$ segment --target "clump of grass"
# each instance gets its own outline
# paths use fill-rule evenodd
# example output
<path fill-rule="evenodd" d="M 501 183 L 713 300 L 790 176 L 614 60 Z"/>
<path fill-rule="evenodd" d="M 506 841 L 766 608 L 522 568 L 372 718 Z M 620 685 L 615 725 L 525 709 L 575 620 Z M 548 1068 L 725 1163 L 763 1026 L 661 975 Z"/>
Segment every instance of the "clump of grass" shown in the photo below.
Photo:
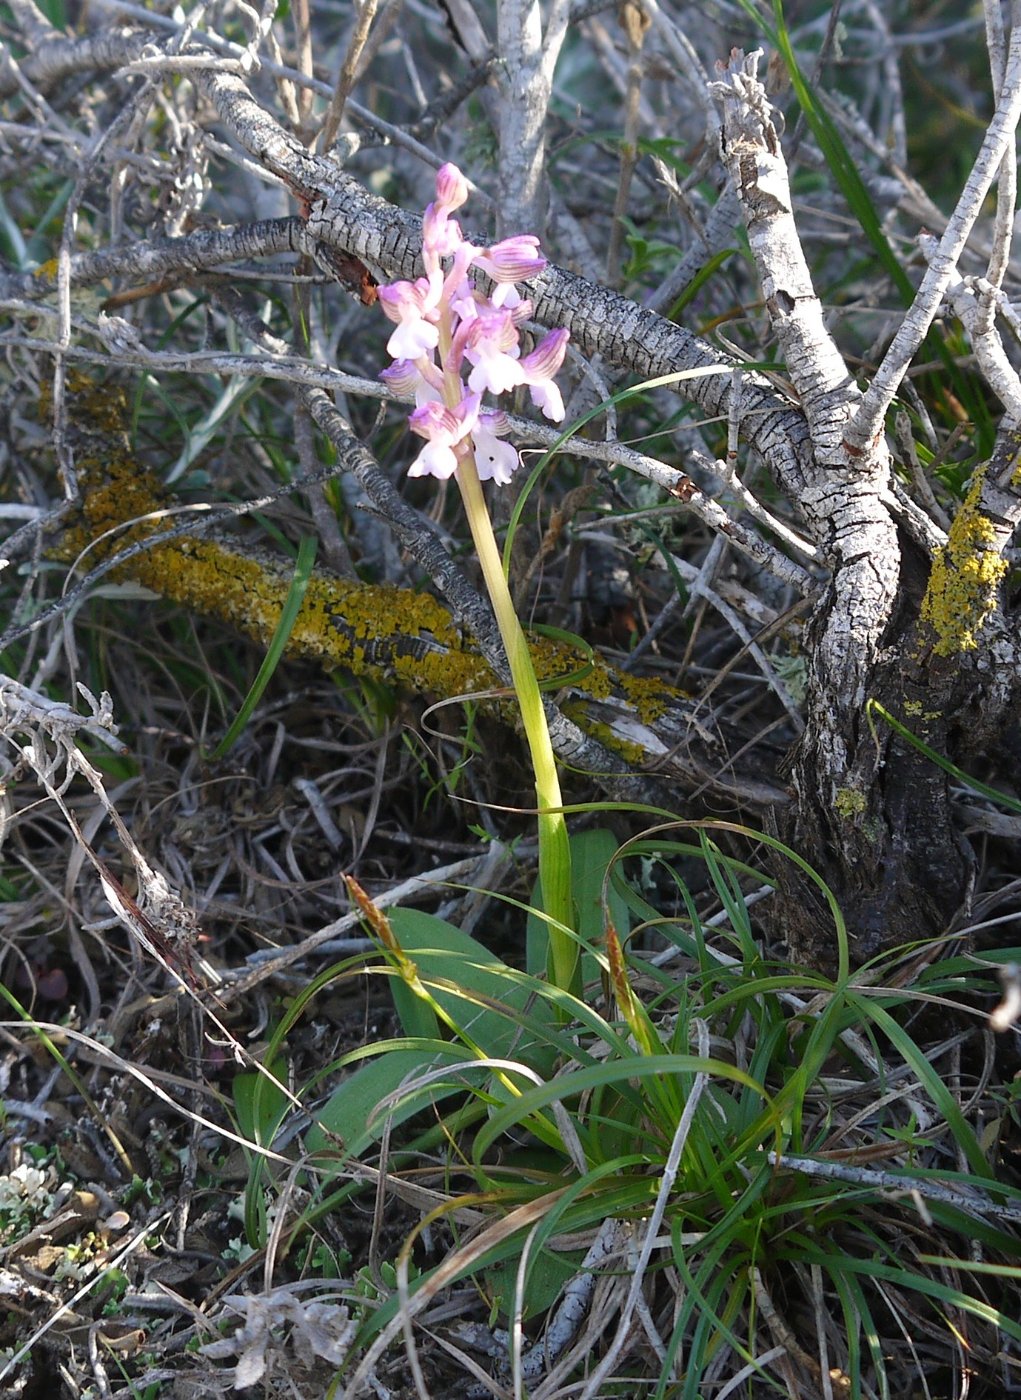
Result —
<path fill-rule="evenodd" d="M 974 999 L 988 986 L 989 964 L 966 956 L 938 964 L 931 949 L 909 964 L 894 962 L 828 980 L 764 957 L 744 896 L 754 870 L 717 843 L 737 833 L 705 827 L 636 839 L 605 863 L 598 882 L 603 935 L 585 940 L 585 998 L 573 998 L 528 970 L 514 970 L 444 920 L 414 910 L 368 911 L 386 962 L 355 959 L 322 976 L 292 1007 L 269 1048 L 275 1056 L 327 986 L 369 974 L 388 978 L 406 1034 L 353 1052 L 304 1088 L 316 1124 L 304 1139 L 311 1198 L 282 1236 L 295 1241 L 373 1182 L 379 1228 L 391 1199 L 415 1202 L 423 1217 L 390 1254 L 373 1299 L 361 1301 L 361 1325 L 341 1382 L 356 1395 L 401 1338 L 414 1375 L 436 1372 L 435 1340 L 464 1364 L 464 1337 L 487 1338 L 496 1382 L 537 1394 L 704 1396 L 725 1377 L 796 1395 L 889 1395 L 937 1355 L 946 1374 L 995 1376 L 1000 1348 L 1021 1340 L 1010 1297 L 1021 1251 L 1021 1192 L 997 1179 L 994 1155 L 975 1130 L 968 1089 L 979 1021 Z M 640 891 L 654 866 L 676 884 L 681 916 L 658 917 Z M 922 1044 L 903 1025 L 912 1008 L 935 1007 L 952 1029 L 937 1047 Z M 676 875 L 682 863 L 700 867 L 715 910 Z M 347 1075 L 324 1103 L 318 1086 L 338 1069 Z M 838 911 L 831 905 L 836 940 L 844 940 Z M 270 1111 L 265 1144 L 280 1124 Z M 605 851 L 608 833 L 587 833 Z"/>

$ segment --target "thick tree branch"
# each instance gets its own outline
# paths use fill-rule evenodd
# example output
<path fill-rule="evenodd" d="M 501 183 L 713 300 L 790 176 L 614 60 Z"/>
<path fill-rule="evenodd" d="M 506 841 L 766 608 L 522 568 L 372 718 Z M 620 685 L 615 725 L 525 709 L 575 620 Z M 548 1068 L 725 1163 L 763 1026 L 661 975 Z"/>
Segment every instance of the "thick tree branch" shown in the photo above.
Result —
<path fill-rule="evenodd" d="M 749 239 L 760 277 L 767 313 L 784 355 L 785 363 L 808 419 L 817 467 L 844 466 L 842 443 L 847 419 L 860 402 L 861 396 L 825 324 L 823 310 L 814 288 L 795 220 L 787 170 L 766 92 L 756 76 L 761 50 L 747 55 L 735 50 L 721 80 L 709 86 L 722 102 L 724 113 L 722 152 L 734 187 L 742 203 Z"/>
<path fill-rule="evenodd" d="M 422 274 L 420 217 L 405 212 L 374 195 L 337 167 L 307 152 L 253 98 L 245 82 L 231 74 L 203 72 L 195 77 L 236 139 L 307 204 L 309 233 L 328 245 L 354 254 L 389 277 L 414 277 Z M 547 326 L 566 326 L 586 354 L 599 355 L 611 366 L 648 377 L 727 361 L 715 349 L 686 330 L 643 309 L 629 299 L 551 264 L 528 285 L 537 322 Z M 743 377 L 740 416 L 746 439 L 760 452 L 781 488 L 797 501 L 804 484 L 802 458 L 809 450 L 807 425 L 801 412 L 781 400 L 768 380 L 751 372 Z M 730 377 L 723 375 L 679 383 L 678 390 L 712 416 L 726 416 L 730 407 Z"/>

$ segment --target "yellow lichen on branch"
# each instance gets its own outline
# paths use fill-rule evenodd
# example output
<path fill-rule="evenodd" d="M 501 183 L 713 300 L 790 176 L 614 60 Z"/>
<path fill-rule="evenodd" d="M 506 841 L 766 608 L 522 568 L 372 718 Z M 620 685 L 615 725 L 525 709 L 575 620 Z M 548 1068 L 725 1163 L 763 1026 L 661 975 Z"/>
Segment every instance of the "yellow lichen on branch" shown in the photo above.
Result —
<path fill-rule="evenodd" d="M 996 530 L 979 508 L 985 472 L 979 471 L 976 475 L 951 525 L 947 542 L 934 559 L 926 592 L 922 603 L 921 616 L 932 628 L 936 637 L 934 648 L 937 655 L 948 656 L 977 648 L 979 632 L 999 604 L 999 588 L 1008 566 L 996 547 Z"/>
<path fill-rule="evenodd" d="M 493 696 L 509 718 L 514 712 L 491 669 L 444 605 L 427 593 L 348 580 L 316 570 L 311 576 L 285 654 L 395 685 L 400 689 L 438 699 Z M 51 555 L 79 565 L 83 571 L 160 533 L 179 521 L 178 505 L 155 475 L 136 462 L 116 425 L 123 422 L 119 392 L 88 387 L 74 396 L 78 442 L 76 466 L 83 497 L 80 515 L 62 534 Z M 219 619 L 259 642 L 268 645 L 278 627 L 293 576 L 289 560 L 245 539 L 242 534 L 191 534 L 135 550 L 113 572 L 114 577 L 135 581 L 162 597 L 198 613 Z M 680 717 L 688 708 L 687 696 L 667 684 L 618 671 L 598 655 L 556 639 L 532 637 L 529 643 L 540 685 L 570 690 L 572 715 L 588 733 L 598 726 L 600 739 L 640 766 L 641 745 L 617 736 L 604 714 L 585 720 L 587 706 L 611 707 L 642 728 L 665 716 Z"/>

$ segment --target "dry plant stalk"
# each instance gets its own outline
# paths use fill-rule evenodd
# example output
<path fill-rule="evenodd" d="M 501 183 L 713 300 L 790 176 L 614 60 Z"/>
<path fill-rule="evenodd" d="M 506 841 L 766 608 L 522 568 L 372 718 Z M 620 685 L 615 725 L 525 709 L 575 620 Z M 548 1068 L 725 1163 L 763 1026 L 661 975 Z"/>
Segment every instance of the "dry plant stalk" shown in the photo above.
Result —
<path fill-rule="evenodd" d="M 194 987 L 197 926 L 194 916 L 142 852 L 108 796 L 101 773 L 84 755 L 76 742 L 84 734 L 117 752 L 124 752 L 114 724 L 111 697 L 105 693 L 98 699 L 80 682 L 78 688 L 91 713 L 83 715 L 9 678 L 0 682 L 0 733 L 16 761 L 3 760 L 4 806 L 0 814 L 0 845 L 9 811 L 6 787 L 28 770 L 60 812 L 74 840 L 96 872 L 112 912 L 146 954 L 160 964 L 176 980 Z M 113 827 L 137 883 L 137 898 L 133 897 L 87 839 L 67 794 L 77 778 L 85 781 Z M 202 962 L 203 975 L 212 983 L 219 979 L 212 969 Z"/>

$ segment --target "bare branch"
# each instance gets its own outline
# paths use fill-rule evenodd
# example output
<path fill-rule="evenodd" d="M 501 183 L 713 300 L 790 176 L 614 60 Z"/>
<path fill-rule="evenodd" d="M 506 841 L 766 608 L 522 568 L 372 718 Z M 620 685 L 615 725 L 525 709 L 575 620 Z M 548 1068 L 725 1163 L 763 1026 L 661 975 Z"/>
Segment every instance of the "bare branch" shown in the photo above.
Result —
<path fill-rule="evenodd" d="M 846 435 L 847 448 L 857 454 L 869 453 L 882 430 L 884 418 L 914 355 L 927 334 L 951 280 L 986 195 L 1013 141 L 1021 114 L 1021 6 L 1014 0 L 1012 7 L 1013 22 L 1002 84 L 991 121 L 959 200 L 916 295 L 863 399 Z"/>
<path fill-rule="evenodd" d="M 544 229 L 545 127 L 556 61 L 568 28 L 569 0 L 551 0 L 544 27 L 539 0 L 497 0 L 497 41 L 502 60 L 501 99 L 498 110 L 500 191 L 499 212 L 502 235 L 530 231 L 542 234 Z"/>
<path fill-rule="evenodd" d="M 766 93 L 757 76 L 760 50 L 747 55 L 735 50 L 719 81 L 710 85 L 724 108 L 723 153 L 735 189 L 741 201 L 771 324 L 783 350 L 786 365 L 808 417 L 818 466 L 844 465 L 842 442 L 847 420 L 861 397 L 826 327 L 821 306 L 814 289 L 795 221 L 787 171 Z"/>

